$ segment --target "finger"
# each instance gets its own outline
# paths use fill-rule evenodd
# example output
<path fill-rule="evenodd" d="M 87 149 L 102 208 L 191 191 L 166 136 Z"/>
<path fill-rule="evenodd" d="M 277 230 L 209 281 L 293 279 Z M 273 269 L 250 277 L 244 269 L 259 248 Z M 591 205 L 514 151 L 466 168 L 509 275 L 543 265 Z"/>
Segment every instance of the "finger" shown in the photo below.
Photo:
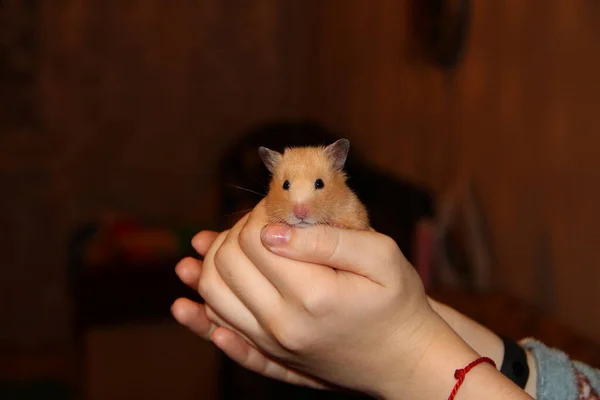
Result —
<path fill-rule="evenodd" d="M 214 255 L 214 262 L 218 273 L 231 290 L 254 315 L 263 326 L 269 326 L 268 321 L 273 319 L 280 311 L 282 304 L 282 296 L 278 291 L 246 256 L 240 247 L 239 236 L 247 223 L 247 219 L 237 224 L 232 228 L 221 246 Z M 255 239 L 258 247 L 262 247 L 257 231 Z"/>
<path fill-rule="evenodd" d="M 217 326 L 221 326 L 233 331 L 237 332 L 235 328 L 234 328 L 214 311 L 214 310 L 209 304 L 205 304 L 205 313 L 208 320 L 212 323 Z"/>
<path fill-rule="evenodd" d="M 238 330 L 229 323 L 223 319 L 220 315 L 218 315 L 211 306 L 205 303 L 205 311 L 207 319 L 213 323 L 217 327 L 223 327 L 237 334 L 247 341 L 251 343 L 251 339 L 246 335 Z"/>
<path fill-rule="evenodd" d="M 314 294 L 323 293 L 323 289 L 330 286 L 336 278 L 336 272 L 332 268 L 285 258 L 268 250 L 261 241 L 261 231 L 269 222 L 262 200 L 255 208 L 249 217 L 248 221 L 240 235 L 239 244 L 241 249 L 252 263 L 269 282 L 275 287 L 282 297 L 289 301 L 297 303 L 309 292 Z"/>
<path fill-rule="evenodd" d="M 191 257 L 186 257 L 177 264 L 175 268 L 175 271 L 180 280 L 186 285 L 194 290 L 197 290 L 202 270 L 202 261 L 196 259 Z"/>
<path fill-rule="evenodd" d="M 219 233 L 212 231 L 205 230 L 207 231 L 202 231 L 195 235 L 192 239 L 192 245 L 194 248 L 200 255 L 205 256 L 206 253 L 219 234 Z"/>
<path fill-rule="evenodd" d="M 324 225 L 317 225 L 305 228 L 295 228 L 282 225 L 271 225 L 264 228 L 261 233 L 261 238 L 264 245 L 274 253 L 284 257 L 300 261 L 329 266 L 336 269 L 364 276 L 376 282 L 385 286 L 396 281 L 403 265 L 408 267 L 408 262 L 393 239 L 380 233 L 336 228 Z"/>
<path fill-rule="evenodd" d="M 258 350 L 251 346 L 238 335 L 224 328 L 217 328 L 213 333 L 211 337 L 213 343 L 235 362 L 247 369 L 269 378 L 276 379 L 288 383 L 316 388 L 325 389 L 323 384 L 285 367 L 268 358 Z"/>
<path fill-rule="evenodd" d="M 216 327 L 206 316 L 204 306 L 185 298 L 178 298 L 173 304 L 171 308 L 172 314 L 177 321 L 178 322 L 189 329 L 197 335 L 209 341 L 212 333 Z"/>
<path fill-rule="evenodd" d="M 220 249 L 227 237 L 228 232 L 223 232 L 217 238 L 206 254 L 204 261 L 198 288 L 199 293 L 204 300 L 223 321 L 227 321 L 229 325 L 235 328 L 238 332 L 242 332 L 246 335 L 252 338 L 264 333 L 262 329 L 254 316 L 231 290 L 223 280 L 215 267 L 214 260 L 215 253 Z"/>

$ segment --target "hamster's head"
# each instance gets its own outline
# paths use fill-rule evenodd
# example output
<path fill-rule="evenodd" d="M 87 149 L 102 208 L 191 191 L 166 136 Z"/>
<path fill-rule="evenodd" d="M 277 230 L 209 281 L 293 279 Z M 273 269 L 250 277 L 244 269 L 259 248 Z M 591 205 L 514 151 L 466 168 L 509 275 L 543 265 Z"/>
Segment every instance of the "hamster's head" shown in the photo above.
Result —
<path fill-rule="evenodd" d="M 349 190 L 346 184 L 346 176 L 343 170 L 349 151 L 349 140 L 341 139 L 332 144 L 322 147 L 308 147 L 286 148 L 282 154 L 264 147 L 259 147 L 259 155 L 272 176 L 266 201 L 267 214 L 272 222 L 288 224 L 294 226 L 307 226 L 315 224 L 326 224 L 337 214 L 348 199 Z"/>

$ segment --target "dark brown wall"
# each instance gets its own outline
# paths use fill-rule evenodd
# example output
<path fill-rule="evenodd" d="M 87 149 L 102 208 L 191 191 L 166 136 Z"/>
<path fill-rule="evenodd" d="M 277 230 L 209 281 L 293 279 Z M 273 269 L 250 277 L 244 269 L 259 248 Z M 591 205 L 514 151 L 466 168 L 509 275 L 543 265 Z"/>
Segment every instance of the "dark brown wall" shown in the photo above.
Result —
<path fill-rule="evenodd" d="M 600 80 L 597 75 L 600 70 L 600 7 L 594 2 L 583 0 L 491 1 L 473 2 L 473 23 L 465 59 L 454 74 L 444 74 L 415 60 L 406 18 L 408 2 L 392 0 L 340 2 L 331 0 L 319 3 L 316 27 L 319 37 L 312 58 L 312 112 L 336 128 L 349 132 L 356 145 L 378 164 L 415 180 L 427 183 L 441 193 L 462 179 L 471 178 L 480 194 L 491 226 L 497 276 L 502 287 L 532 302 L 538 296 L 535 269 L 543 262 L 541 274 L 554 274 L 556 313 L 571 325 L 595 338 L 600 338 L 600 321 L 597 317 L 600 301 L 596 295 L 600 281 L 600 230 L 598 206 L 600 202 Z"/>
<path fill-rule="evenodd" d="M 220 150 L 250 125 L 265 118 L 293 116 L 301 91 L 294 91 L 298 69 L 296 43 L 302 36 L 295 35 L 294 6 L 285 1 L 236 2 L 213 0 L 194 1 L 46 0 L 38 3 L 40 37 L 37 64 L 36 109 L 42 120 L 40 128 L 5 128 L 0 134 L 0 179 L 3 187 L 11 187 L 0 198 L 0 218 L 4 240 L 0 244 L 0 251 L 3 255 L 0 310 L 1 336 L 28 342 L 62 337 L 66 326 L 65 279 L 65 249 L 67 235 L 81 219 L 109 212 L 133 212 L 152 217 L 201 222 L 213 218 L 208 184 L 212 182 L 214 165 Z M 22 1 L 10 0 L 17 10 Z M 295 82 L 288 90 L 287 82 Z"/>
<path fill-rule="evenodd" d="M 65 275 L 65 238 L 78 220 L 112 210 L 137 212 L 152 216 L 193 221 L 210 220 L 212 207 L 204 203 L 219 150 L 250 124 L 266 118 L 307 114 L 321 118 L 332 127 L 348 133 L 355 146 L 380 165 L 443 192 L 459 180 L 471 177 L 481 195 L 491 227 L 501 286 L 532 302 L 536 288 L 534 269 L 540 253 L 547 253 L 556 278 L 556 313 L 579 330 L 600 338 L 599 302 L 594 295 L 600 281 L 597 210 L 600 201 L 598 149 L 600 80 L 595 77 L 600 69 L 600 7 L 587 0 L 555 0 L 475 2 L 473 26 L 465 61 L 452 76 L 412 60 L 406 21 L 406 3 L 393 0 L 305 1 L 264 0 L 255 2 L 204 1 L 40 0 L 41 42 L 37 67 L 39 127 L 7 128 L 0 133 L 0 184 L 7 189 L 0 198 L 2 277 L 0 281 L 0 338 L 29 342 L 62 337 L 66 328 Z M 546 234 L 549 238 L 549 248 L 541 245 Z"/>

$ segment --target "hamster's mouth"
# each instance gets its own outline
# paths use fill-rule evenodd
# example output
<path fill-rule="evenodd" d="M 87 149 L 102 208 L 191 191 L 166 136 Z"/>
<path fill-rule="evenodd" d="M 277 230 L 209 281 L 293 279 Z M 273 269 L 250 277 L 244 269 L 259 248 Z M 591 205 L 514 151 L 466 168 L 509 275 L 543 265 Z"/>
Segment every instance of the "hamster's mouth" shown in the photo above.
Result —
<path fill-rule="evenodd" d="M 308 227 L 316 224 L 314 223 L 303 221 L 301 221 L 295 224 L 292 224 L 293 226 L 298 227 Z"/>
<path fill-rule="evenodd" d="M 307 220 L 300 220 L 296 218 L 291 219 L 293 220 L 287 220 L 286 223 L 291 226 L 296 227 L 305 228 L 303 227 L 308 227 L 316 225 L 316 221 L 311 220 L 313 219 Z"/>

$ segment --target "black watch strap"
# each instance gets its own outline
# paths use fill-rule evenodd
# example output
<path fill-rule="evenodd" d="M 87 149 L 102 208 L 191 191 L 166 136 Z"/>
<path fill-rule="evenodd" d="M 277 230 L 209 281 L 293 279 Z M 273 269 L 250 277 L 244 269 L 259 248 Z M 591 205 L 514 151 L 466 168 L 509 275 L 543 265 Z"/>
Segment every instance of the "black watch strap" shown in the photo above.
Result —
<path fill-rule="evenodd" d="M 504 344 L 504 356 L 500 371 L 502 373 L 521 388 L 524 389 L 529 377 L 529 371 L 526 354 L 524 349 L 514 341 L 507 337 L 500 335 L 500 337 Z"/>

